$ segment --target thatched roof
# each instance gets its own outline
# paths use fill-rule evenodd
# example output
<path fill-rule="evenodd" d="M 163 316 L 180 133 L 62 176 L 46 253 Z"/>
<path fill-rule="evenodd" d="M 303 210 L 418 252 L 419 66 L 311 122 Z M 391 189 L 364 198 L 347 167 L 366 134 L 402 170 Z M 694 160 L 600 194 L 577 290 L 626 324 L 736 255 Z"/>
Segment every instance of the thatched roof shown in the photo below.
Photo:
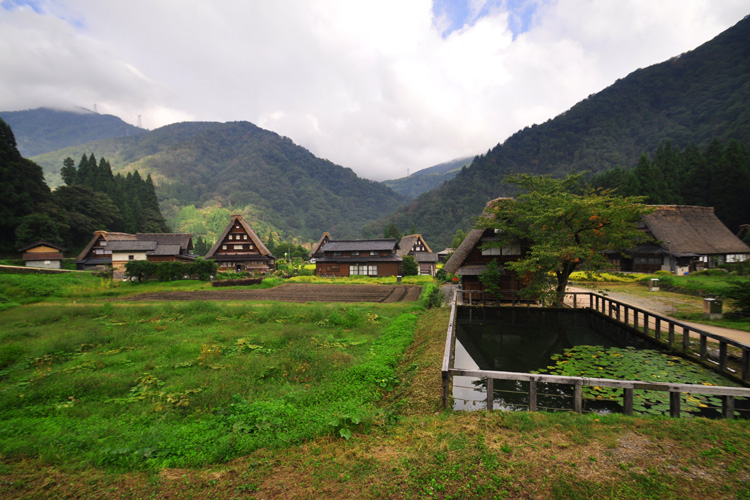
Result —
<path fill-rule="evenodd" d="M 331 238 L 329 232 L 324 232 L 317 244 L 313 246 L 313 247 L 310 253 L 311 256 L 322 255 L 322 248 L 326 243 L 330 241 Z"/>
<path fill-rule="evenodd" d="M 473 249 L 480 241 L 486 229 L 473 228 L 469 233 L 458 248 L 454 252 L 445 264 L 443 269 L 448 273 L 455 274 L 459 269 Z M 504 200 L 510 200 L 513 198 L 502 197 L 491 200 L 486 205 L 483 214 L 490 217 L 493 215 L 488 211 L 495 205 Z"/>
<path fill-rule="evenodd" d="M 231 220 L 208 253 L 205 256 L 206 259 L 213 259 L 216 252 L 224 242 L 227 236 L 236 223 L 239 223 L 247 234 L 248 234 L 250 239 L 262 256 L 263 255 L 276 259 L 267 248 L 255 232 L 244 219 L 241 215 L 237 214 L 231 216 Z"/>
<path fill-rule="evenodd" d="M 398 255 L 403 257 L 411 252 L 413 248 L 417 241 L 421 239 L 422 243 L 427 251 L 425 252 L 432 252 L 424 239 L 421 234 L 413 234 L 411 235 L 403 236 L 400 241 L 399 246 Z"/>
<path fill-rule="evenodd" d="M 655 212 L 643 216 L 643 220 L 647 228 L 664 249 L 672 253 L 690 253 L 702 255 L 750 253 L 750 248 L 732 233 L 715 215 L 713 207 L 708 207 L 673 205 L 655 205 Z"/>

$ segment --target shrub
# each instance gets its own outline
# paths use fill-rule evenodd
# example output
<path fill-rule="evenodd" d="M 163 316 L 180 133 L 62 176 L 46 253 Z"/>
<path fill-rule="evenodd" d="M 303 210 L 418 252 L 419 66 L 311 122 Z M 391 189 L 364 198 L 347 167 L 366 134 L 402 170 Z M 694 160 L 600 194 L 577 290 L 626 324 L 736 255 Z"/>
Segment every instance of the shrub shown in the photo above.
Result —
<path fill-rule="evenodd" d="M 205 281 L 209 280 L 211 276 L 216 274 L 218 266 L 214 261 L 199 258 L 195 261 L 190 263 L 174 262 L 163 262 L 159 263 L 144 261 L 131 261 L 126 264 L 126 275 L 139 281 L 143 281 L 149 279 L 154 279 L 158 281 L 169 281 L 182 279 L 186 276 L 194 277 L 201 280 Z"/>
<path fill-rule="evenodd" d="M 750 282 L 731 281 L 729 290 L 724 293 L 726 297 L 734 300 L 734 313 L 743 317 L 750 317 Z"/>
<path fill-rule="evenodd" d="M 415 276 L 419 274 L 419 269 L 418 264 L 413 256 L 409 255 L 403 256 L 402 268 L 402 272 L 403 276 Z"/>
<path fill-rule="evenodd" d="M 427 309 L 435 307 L 440 307 L 442 304 L 442 299 L 439 287 L 434 284 L 428 284 L 423 287 L 423 290 L 420 299 L 421 304 Z"/>

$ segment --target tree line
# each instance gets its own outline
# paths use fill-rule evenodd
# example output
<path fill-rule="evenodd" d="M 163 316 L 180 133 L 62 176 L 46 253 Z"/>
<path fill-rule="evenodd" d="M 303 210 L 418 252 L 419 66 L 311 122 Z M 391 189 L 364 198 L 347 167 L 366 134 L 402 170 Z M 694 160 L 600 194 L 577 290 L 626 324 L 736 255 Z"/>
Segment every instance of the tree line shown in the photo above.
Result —
<path fill-rule="evenodd" d="M 725 147 L 718 139 L 713 139 L 704 150 L 690 145 L 681 150 L 675 147 L 668 141 L 660 144 L 651 158 L 644 153 L 635 167 L 627 170 L 619 167 L 593 175 L 589 181 L 592 186 L 617 190 L 618 194 L 624 196 L 643 196 L 648 204 L 670 204 L 714 207 L 716 216 L 735 234 L 742 224 L 750 223 L 750 203 L 747 198 L 750 191 L 750 156 L 747 147 L 735 140 L 730 140 Z"/>
<path fill-rule="evenodd" d="M 51 191 L 44 179 L 42 168 L 32 161 L 22 157 L 10 126 L 0 118 L 0 251 L 11 252 L 39 240 L 61 245 L 70 250 L 82 248 L 90 239 L 95 230 L 130 232 L 167 232 L 168 228 L 161 214 L 151 177 L 144 179 L 135 171 L 126 175 L 113 175 L 109 162 L 102 157 L 98 162 L 94 156 L 83 155 L 77 167 L 72 159 L 66 158 L 62 172 L 66 185 Z"/>

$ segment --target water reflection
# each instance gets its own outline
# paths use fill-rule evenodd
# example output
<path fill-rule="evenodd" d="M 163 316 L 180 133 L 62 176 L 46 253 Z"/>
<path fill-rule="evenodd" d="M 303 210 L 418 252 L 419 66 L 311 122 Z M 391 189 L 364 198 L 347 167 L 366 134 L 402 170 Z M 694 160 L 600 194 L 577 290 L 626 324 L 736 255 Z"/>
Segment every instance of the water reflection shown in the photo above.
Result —
<path fill-rule="evenodd" d="M 544 310 L 528 308 L 474 308 L 462 307 L 457 310 L 455 356 L 454 367 L 462 369 L 476 369 L 521 372 L 531 372 L 552 364 L 550 357 L 568 348 L 580 345 L 595 345 L 607 348 L 632 346 L 640 348 L 658 347 L 652 343 L 613 323 L 581 310 Z M 470 377 L 455 376 L 453 384 L 454 409 L 465 410 L 486 409 L 486 381 Z M 525 382 L 496 380 L 494 406 L 508 411 L 528 409 L 529 384 Z M 538 409 L 573 408 L 572 388 L 559 384 L 538 384 Z M 604 401 L 586 401 L 586 411 L 608 412 L 621 410 L 619 403 Z"/>

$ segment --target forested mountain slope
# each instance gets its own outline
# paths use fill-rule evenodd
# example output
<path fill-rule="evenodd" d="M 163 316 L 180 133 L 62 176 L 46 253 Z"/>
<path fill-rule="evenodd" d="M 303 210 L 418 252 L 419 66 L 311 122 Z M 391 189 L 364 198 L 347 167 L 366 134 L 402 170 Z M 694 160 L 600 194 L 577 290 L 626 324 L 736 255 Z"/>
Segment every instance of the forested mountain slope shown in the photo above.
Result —
<path fill-rule="evenodd" d="M 163 213 L 175 230 L 186 230 L 201 236 L 202 227 L 176 227 L 182 207 L 219 207 L 243 213 L 260 228 L 261 237 L 266 238 L 266 232 L 277 231 L 280 238 L 297 237 L 315 241 L 326 230 L 337 238 L 360 237 L 363 225 L 392 211 L 407 200 L 382 184 L 360 178 L 351 170 L 316 157 L 287 138 L 245 122 L 220 123 L 212 122 L 191 122 L 170 125 L 135 137 L 104 140 L 39 156 L 33 159 L 56 177 L 65 157 L 77 159 L 83 154 L 93 153 L 98 157 L 106 156 L 115 173 L 137 169 L 145 176 L 150 174 L 155 182 Z"/>
<path fill-rule="evenodd" d="M 452 179 L 462 167 L 469 165 L 472 161 L 474 157 L 467 157 L 454 160 L 420 170 L 406 177 L 397 179 L 383 181 L 382 183 L 394 190 L 396 192 L 410 198 L 415 198 L 421 194 L 436 188 L 446 181 Z"/>
<path fill-rule="evenodd" d="M 431 244 L 440 247 L 448 244 L 457 229 L 469 229 L 487 201 L 510 192 L 502 183 L 503 176 L 512 172 L 559 175 L 575 171 L 601 172 L 617 166 L 629 169 L 635 167 L 642 153 L 653 154 L 660 143 L 670 140 L 674 147 L 683 148 L 690 144 L 704 148 L 715 138 L 725 143 L 732 138 L 745 145 L 750 144 L 750 17 L 694 50 L 656 65 L 636 71 L 602 91 L 589 97 L 559 116 L 542 124 L 523 129 L 475 160 L 452 180 L 432 191 L 423 194 L 407 206 L 367 228 L 370 234 L 377 234 L 392 220 L 402 229 L 415 225 Z"/>
<path fill-rule="evenodd" d="M 76 111 L 68 111 L 45 108 L 39 108 L 30 110 L 8 112 L 0 111 L 0 115 L 13 130 L 15 135 L 19 151 L 25 158 L 57 150 L 71 146 L 108 138 L 140 135 L 147 130 L 130 125 L 116 116 L 95 113 L 81 108 Z"/>

